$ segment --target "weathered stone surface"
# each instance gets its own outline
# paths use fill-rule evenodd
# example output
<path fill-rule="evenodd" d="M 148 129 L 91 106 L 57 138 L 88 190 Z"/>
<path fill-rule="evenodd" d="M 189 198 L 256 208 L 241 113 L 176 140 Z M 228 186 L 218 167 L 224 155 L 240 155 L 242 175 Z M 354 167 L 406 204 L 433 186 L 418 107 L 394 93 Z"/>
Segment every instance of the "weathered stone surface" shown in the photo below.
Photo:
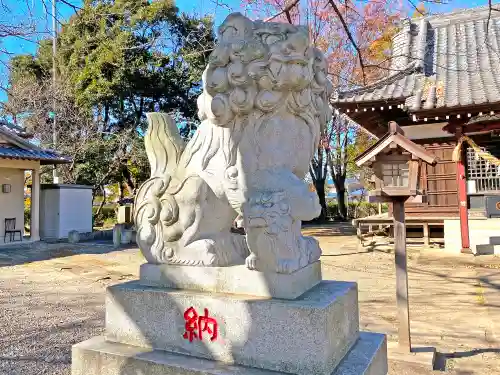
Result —
<path fill-rule="evenodd" d="M 319 261 L 298 270 L 291 274 L 282 274 L 271 272 L 262 272 L 249 270 L 244 265 L 227 267 L 201 267 L 166 265 L 158 265 L 146 263 L 140 266 L 140 283 L 144 285 L 189 290 L 223 293 L 241 294 L 262 297 L 269 297 L 285 299 L 295 299 L 321 282 L 321 265 Z"/>
<path fill-rule="evenodd" d="M 232 375 L 236 374 L 247 375 L 276 375 L 280 373 L 258 369 L 223 364 L 218 362 L 161 351 L 143 348 L 105 341 L 104 337 L 99 336 L 72 346 L 72 375 L 169 375 L 199 375 L 203 374 L 218 375 Z"/>
<path fill-rule="evenodd" d="M 321 129 L 332 118 L 329 103 L 332 86 L 327 77 L 327 64 L 322 52 L 312 45 L 307 27 L 251 20 L 236 12 L 228 16 L 218 30 L 217 42 L 203 76 L 203 91 L 198 100 L 198 112 L 201 122 L 194 137 L 185 145 L 172 118 L 163 113 L 148 113 L 149 126 L 145 136 L 145 147 L 151 167 L 151 176 L 140 188 L 135 199 L 135 223 L 137 227 L 137 243 L 148 262 L 203 266 L 226 266 L 246 263 L 248 268 L 266 272 L 291 273 L 319 259 L 321 251 L 315 238 L 301 236 L 301 221 L 314 219 L 322 212 L 317 194 L 310 191 L 303 180 L 319 142 Z M 247 237 L 230 232 L 231 226 L 238 217 L 242 217 Z"/>
<path fill-rule="evenodd" d="M 122 235 L 125 229 L 125 225 L 123 224 L 115 224 L 115 226 L 113 228 L 113 243 L 115 247 L 119 247 L 122 243 Z"/>
<path fill-rule="evenodd" d="M 359 323 L 357 297 L 357 287 L 355 283 L 326 281 L 321 283 L 295 300 L 266 299 L 239 295 L 207 293 L 147 287 L 134 282 L 108 287 L 106 301 L 106 338 L 111 341 L 185 354 L 209 359 L 278 371 L 311 375 L 315 374 L 328 375 L 358 338 Z M 215 318 L 219 325 L 217 340 L 211 342 L 205 334 L 203 341 L 197 340 L 190 342 L 183 338 L 185 328 L 184 311 L 193 306 L 201 316 L 207 308 L 210 317 Z"/>
<path fill-rule="evenodd" d="M 155 375 L 260 375 L 284 375 L 285 373 L 233 365 L 228 365 L 218 362 L 155 350 L 146 349 L 117 343 L 106 342 L 104 337 L 96 337 L 73 346 L 72 351 L 72 375 L 136 375 L 140 374 Z M 346 358 L 332 375 L 387 375 L 387 366 L 385 342 L 385 336 L 371 333 L 361 333 L 360 338 Z"/>
<path fill-rule="evenodd" d="M 332 375 L 384 375 L 388 372 L 387 349 L 387 343 L 386 336 L 382 334 L 364 332 L 360 332 L 360 337 L 353 349 L 347 354 Z"/>
<path fill-rule="evenodd" d="M 71 243 L 76 243 L 80 242 L 80 235 L 78 231 L 74 230 L 73 230 L 68 233 L 68 242 Z"/>
<path fill-rule="evenodd" d="M 335 375 L 382 375 L 386 373 L 384 348 L 375 339 L 360 338 L 356 283 L 320 281 L 320 248 L 317 239 L 301 235 L 301 221 L 317 218 L 321 210 L 317 194 L 310 191 L 303 180 L 320 139 L 321 128 L 332 118 L 329 100 L 332 87 L 327 78 L 327 63 L 322 53 L 311 44 L 307 27 L 251 20 L 238 13 L 228 16 L 218 29 L 217 42 L 203 76 L 203 91 L 198 100 L 200 125 L 191 140 L 185 145 L 172 118 L 164 113 L 148 114 L 149 127 L 145 137 L 145 147 L 151 167 L 151 176 L 140 188 L 134 199 L 134 221 L 137 231 L 137 243 L 149 264 L 143 267 L 140 281 L 109 287 L 106 296 L 106 340 L 97 338 L 73 347 L 73 375 L 118 375 L 215 374 L 269 375 L 273 374 L 330 375 L 351 349 L 340 368 L 347 369 Z M 222 271 L 218 269 L 170 268 L 152 265 L 165 264 L 180 266 L 221 267 L 245 265 L 249 270 L 237 267 Z M 116 225 L 112 234 L 116 246 L 127 240 L 123 225 Z M 236 219 L 243 223 L 245 235 L 230 231 Z M 185 333 L 188 328 L 197 328 L 195 340 Z M 185 289 L 172 289 L 144 284 L 173 286 Z M 213 319 L 209 331 L 203 317 Z"/>
<path fill-rule="evenodd" d="M 134 233 L 133 231 L 129 229 L 126 229 L 121 232 L 121 244 L 128 244 L 132 243 Z"/>

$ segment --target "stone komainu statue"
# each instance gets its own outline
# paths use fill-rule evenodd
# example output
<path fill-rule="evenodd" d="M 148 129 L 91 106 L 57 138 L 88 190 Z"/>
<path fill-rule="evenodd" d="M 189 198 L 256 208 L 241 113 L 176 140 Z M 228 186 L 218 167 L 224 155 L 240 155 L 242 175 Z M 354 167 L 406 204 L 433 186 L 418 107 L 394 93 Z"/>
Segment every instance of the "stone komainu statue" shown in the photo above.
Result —
<path fill-rule="evenodd" d="M 199 118 L 202 122 L 192 139 L 185 146 L 179 135 L 176 124 L 168 115 L 161 113 L 148 113 L 149 128 L 145 137 L 146 149 L 151 166 L 151 176 L 138 191 L 135 203 L 135 219 L 138 243 L 148 262 L 204 266 L 225 266 L 246 263 L 249 268 L 267 272 L 290 273 L 319 259 L 321 251 L 315 238 L 301 236 L 301 221 L 316 218 L 321 210 L 316 193 L 310 192 L 303 180 L 319 141 L 321 129 L 332 116 L 328 101 L 332 86 L 327 79 L 325 59 L 320 51 L 311 46 L 307 28 L 287 24 L 252 21 L 237 13 L 229 16 L 218 30 L 218 42 L 203 75 L 203 92 L 198 99 Z M 241 215 L 247 236 L 230 231 L 233 221 Z"/>

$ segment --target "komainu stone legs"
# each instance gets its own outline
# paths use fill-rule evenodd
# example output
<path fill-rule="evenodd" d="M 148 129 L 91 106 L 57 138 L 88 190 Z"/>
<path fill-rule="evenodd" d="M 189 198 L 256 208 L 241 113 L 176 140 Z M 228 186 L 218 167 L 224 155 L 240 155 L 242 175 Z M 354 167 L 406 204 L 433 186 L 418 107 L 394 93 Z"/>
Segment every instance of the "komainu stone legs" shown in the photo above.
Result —
<path fill-rule="evenodd" d="M 242 206 L 248 246 L 251 253 L 245 261 L 248 268 L 262 271 L 284 273 L 291 273 L 318 260 L 321 254 L 321 250 L 318 243 L 314 238 L 301 236 L 301 220 L 310 220 L 318 216 L 321 209 L 317 196 L 314 192 L 309 192 L 303 181 L 286 169 L 273 169 L 257 172 L 254 178 L 256 182 L 255 189 L 249 192 L 249 200 Z M 263 180 L 269 182 L 262 187 Z"/>

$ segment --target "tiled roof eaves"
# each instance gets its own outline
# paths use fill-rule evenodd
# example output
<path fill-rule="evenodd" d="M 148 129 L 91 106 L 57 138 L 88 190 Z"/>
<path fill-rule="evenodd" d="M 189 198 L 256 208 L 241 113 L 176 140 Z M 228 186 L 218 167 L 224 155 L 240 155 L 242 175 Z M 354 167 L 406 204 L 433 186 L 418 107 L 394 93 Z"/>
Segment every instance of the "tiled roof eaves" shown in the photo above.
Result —
<path fill-rule="evenodd" d="M 424 19 L 429 22 L 434 26 L 439 26 L 448 25 L 453 22 L 467 21 L 483 19 L 496 12 L 490 12 L 490 8 L 488 4 L 487 6 L 483 6 L 472 8 L 465 8 L 456 10 L 446 13 L 439 14 L 427 16 Z M 492 4 L 492 11 L 500 10 L 500 4 Z"/>
<path fill-rule="evenodd" d="M 476 116 L 479 112 L 487 113 L 491 111 L 500 111 L 500 98 L 499 101 L 485 103 L 465 105 L 443 106 L 439 107 L 412 109 L 410 106 L 406 105 L 406 109 L 410 114 L 414 114 L 418 116 L 431 116 L 431 117 L 440 113 L 444 113 L 452 115 L 457 114 L 468 112 Z"/>
<path fill-rule="evenodd" d="M 8 130 L 6 127 L 0 126 L 0 133 L 6 140 L 23 149 L 39 150 L 43 150 L 32 143 L 22 138 L 18 135 L 12 131 Z"/>
<path fill-rule="evenodd" d="M 414 73 L 419 70 L 415 66 L 415 62 L 411 62 L 406 69 L 404 69 L 390 75 L 380 80 L 366 86 L 351 90 L 338 93 L 338 101 L 344 101 L 348 97 L 358 96 L 381 88 L 385 88 L 391 84 L 395 84 L 398 80 L 403 79 L 409 75 L 415 74 Z"/>
<path fill-rule="evenodd" d="M 444 109 L 452 111 L 490 106 L 495 107 L 500 103 L 500 58 L 498 54 L 500 47 L 500 15 L 496 12 L 490 13 L 488 6 L 457 11 L 446 14 L 424 17 L 416 21 L 409 21 L 418 26 L 407 42 L 411 52 L 409 58 L 415 59 L 406 68 L 370 85 L 352 90 L 338 93 L 337 97 L 332 97 L 332 104 L 345 105 L 353 104 L 370 105 L 377 103 L 397 102 L 403 100 L 407 110 L 411 113 L 421 113 Z M 430 47 L 429 51 L 425 52 L 423 45 Z M 500 4 L 493 5 L 500 9 Z"/>
<path fill-rule="evenodd" d="M 66 157 L 52 150 L 41 148 L 22 138 L 13 132 L 2 126 L 0 126 L 0 134 L 12 146 L 6 147 L 0 145 L 0 158 L 14 159 L 37 160 L 44 162 L 58 164 L 69 163 L 71 162 L 71 158 Z"/>
<path fill-rule="evenodd" d="M 44 151 L 26 150 L 16 147 L 0 147 L 0 159 L 8 159 L 31 160 L 36 160 L 44 162 L 58 163 L 70 163 L 71 159 L 64 157 L 52 152 Z"/>

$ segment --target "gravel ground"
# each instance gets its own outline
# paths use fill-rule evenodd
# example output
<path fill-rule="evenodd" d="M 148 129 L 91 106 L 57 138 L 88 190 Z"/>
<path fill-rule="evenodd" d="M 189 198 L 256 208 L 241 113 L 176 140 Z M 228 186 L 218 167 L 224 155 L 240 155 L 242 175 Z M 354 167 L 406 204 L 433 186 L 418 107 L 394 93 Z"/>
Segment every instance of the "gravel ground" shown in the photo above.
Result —
<path fill-rule="evenodd" d="M 138 267 L 140 259 L 136 251 L 125 251 L 108 253 L 111 246 L 94 245 L 90 252 L 99 253 L 95 255 L 74 255 L 87 249 L 75 248 L 71 250 L 56 248 L 45 252 L 41 258 L 49 258 L 50 253 L 64 257 L 19 264 L 11 267 L 4 266 L 0 270 L 0 356 L 0 374 L 11 375 L 70 375 L 71 345 L 103 333 L 104 305 L 104 294 L 106 286 L 135 277 L 120 270 L 120 261 L 128 267 L 132 258 Z M 26 262 L 30 259 L 26 253 L 20 257 Z M 14 256 L 13 263 L 22 263 Z M 0 254 L 5 254 L 0 248 Z M 34 258 L 40 258 L 39 254 Z"/>
<path fill-rule="evenodd" d="M 106 243 L 76 245 L 60 244 L 39 246 L 34 248 L 0 249 L 0 375 L 37 375 L 41 374 L 70 375 L 71 359 L 71 345 L 103 333 L 104 303 L 104 291 L 109 285 L 137 278 L 138 267 L 144 261 L 136 249 L 114 250 Z M 500 347 L 498 337 L 500 326 L 500 259 L 494 258 L 445 257 L 436 252 L 411 250 L 409 257 L 410 281 L 410 299 L 412 338 L 415 346 L 434 346 L 440 354 L 438 364 L 442 371 L 435 371 L 395 360 L 390 361 L 390 375 L 427 375 L 444 373 L 454 375 L 500 375 Z M 391 341 L 397 340 L 393 254 L 382 248 L 359 252 L 347 226 L 323 229 L 307 228 L 308 233 L 317 236 L 324 250 L 323 263 L 323 278 L 357 281 L 359 286 L 360 316 L 362 330 L 386 333 Z"/>
<path fill-rule="evenodd" d="M 416 365 L 400 362 L 400 357 L 391 355 L 389 375 L 427 375 L 443 373 L 457 375 L 500 375 L 500 258 L 489 256 L 476 257 L 467 255 L 451 256 L 437 249 L 423 249 L 408 247 L 409 293 L 412 345 L 415 348 L 433 347 L 438 351 L 436 371 Z M 378 246 L 372 248 L 358 249 L 355 237 L 347 234 L 351 230 L 335 226 L 328 228 L 307 228 L 306 233 L 319 239 L 323 250 L 322 266 L 324 278 L 358 281 L 360 311 L 360 325 L 362 330 L 386 333 L 389 341 L 397 342 L 397 325 L 394 256 L 390 247 Z"/>

